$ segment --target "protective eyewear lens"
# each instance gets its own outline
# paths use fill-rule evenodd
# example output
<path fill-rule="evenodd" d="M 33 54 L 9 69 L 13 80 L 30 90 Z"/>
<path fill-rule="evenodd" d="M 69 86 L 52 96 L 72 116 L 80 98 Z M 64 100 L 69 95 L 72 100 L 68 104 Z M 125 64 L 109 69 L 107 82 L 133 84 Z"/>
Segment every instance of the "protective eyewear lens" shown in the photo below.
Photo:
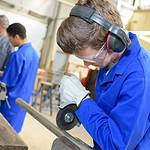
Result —
<path fill-rule="evenodd" d="M 103 45 L 98 51 L 96 55 L 84 56 L 76 56 L 86 62 L 95 63 L 96 62 L 96 58 L 99 57 L 99 58 L 103 57 L 103 52 L 105 48 L 106 43 L 103 44 Z"/>

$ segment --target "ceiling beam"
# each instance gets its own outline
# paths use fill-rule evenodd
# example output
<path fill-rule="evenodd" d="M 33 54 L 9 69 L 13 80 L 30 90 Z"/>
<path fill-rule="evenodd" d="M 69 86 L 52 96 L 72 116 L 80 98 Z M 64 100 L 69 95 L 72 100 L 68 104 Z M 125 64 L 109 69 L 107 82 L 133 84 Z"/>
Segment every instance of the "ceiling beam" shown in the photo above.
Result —
<path fill-rule="evenodd" d="M 0 0 L 0 8 L 6 10 L 10 11 L 14 13 L 17 13 L 17 15 L 19 11 L 19 14 L 26 16 L 33 19 L 34 20 L 36 20 L 42 23 L 46 23 L 47 24 L 48 19 L 52 19 L 51 20 L 53 19 L 47 16 L 42 15 L 32 10 L 27 9 L 21 6 L 15 5 L 10 3 L 3 0 Z"/>

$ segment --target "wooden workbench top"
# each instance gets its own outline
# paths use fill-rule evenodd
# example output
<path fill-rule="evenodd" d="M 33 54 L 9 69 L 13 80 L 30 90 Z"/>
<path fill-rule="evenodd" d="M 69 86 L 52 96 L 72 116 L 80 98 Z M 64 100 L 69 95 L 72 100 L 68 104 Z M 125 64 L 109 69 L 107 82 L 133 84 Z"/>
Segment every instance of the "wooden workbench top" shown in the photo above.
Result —
<path fill-rule="evenodd" d="M 14 130 L 4 118 L 0 112 L 0 150 L 28 150 L 28 148 L 18 135 Z"/>

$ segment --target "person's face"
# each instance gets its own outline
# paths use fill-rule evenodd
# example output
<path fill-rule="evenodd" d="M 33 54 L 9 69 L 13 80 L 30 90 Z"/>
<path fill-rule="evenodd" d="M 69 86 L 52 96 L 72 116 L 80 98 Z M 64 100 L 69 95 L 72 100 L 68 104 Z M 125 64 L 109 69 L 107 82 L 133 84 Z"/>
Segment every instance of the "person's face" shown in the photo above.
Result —
<path fill-rule="evenodd" d="M 4 36 L 8 33 L 6 33 L 6 29 L 2 26 L 0 24 L 0 36 Z"/>
<path fill-rule="evenodd" d="M 17 47 L 19 42 L 19 38 L 18 35 L 13 36 L 15 37 L 8 35 L 9 40 L 14 47 Z"/>
<path fill-rule="evenodd" d="M 85 66 L 87 67 L 91 65 L 95 66 L 96 67 L 103 68 L 107 66 L 113 62 L 117 57 L 119 57 L 120 54 L 118 53 L 116 53 L 111 50 L 107 50 L 105 46 L 105 43 L 98 51 L 94 49 L 90 48 L 92 47 L 85 48 L 85 49 L 80 51 L 77 53 L 75 53 L 75 56 L 83 60 Z"/>

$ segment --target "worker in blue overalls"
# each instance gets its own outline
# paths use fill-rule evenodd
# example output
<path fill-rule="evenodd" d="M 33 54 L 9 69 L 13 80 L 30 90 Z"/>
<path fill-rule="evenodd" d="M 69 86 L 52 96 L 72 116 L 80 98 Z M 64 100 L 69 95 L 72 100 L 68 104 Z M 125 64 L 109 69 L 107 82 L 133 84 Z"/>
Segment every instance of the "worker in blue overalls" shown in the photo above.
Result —
<path fill-rule="evenodd" d="M 83 60 L 86 66 L 93 65 L 100 68 L 96 83 L 96 96 L 95 100 L 90 98 L 89 93 L 82 85 L 77 77 L 73 75 L 64 75 L 61 81 L 60 88 L 60 97 L 62 103 L 75 103 L 78 107 L 76 114 L 79 120 L 93 139 L 94 143 L 94 150 L 150 150 L 150 53 L 143 48 L 139 43 L 136 35 L 132 33 L 128 33 L 122 28 L 122 24 L 120 16 L 117 10 L 106 0 L 79 0 L 77 4 L 72 9 L 68 18 L 62 23 L 57 32 L 57 42 L 64 52 L 74 55 Z"/>
<path fill-rule="evenodd" d="M 10 25 L 7 29 L 8 36 L 10 41 L 14 47 L 18 47 L 17 51 L 15 51 L 10 54 L 8 62 L 4 71 L 3 75 L 0 79 L 0 82 L 4 85 L 6 85 L 7 90 L 8 102 L 3 100 L 4 101 L 1 101 L 0 111 L 14 129 L 19 133 L 21 130 L 25 116 L 25 111 L 21 108 L 15 103 L 17 98 L 21 98 L 28 103 L 29 103 L 30 97 L 32 93 L 33 88 L 39 64 L 39 56 L 38 56 L 36 51 L 32 46 L 27 40 L 25 27 L 21 24 L 19 23 L 15 23 Z"/>

